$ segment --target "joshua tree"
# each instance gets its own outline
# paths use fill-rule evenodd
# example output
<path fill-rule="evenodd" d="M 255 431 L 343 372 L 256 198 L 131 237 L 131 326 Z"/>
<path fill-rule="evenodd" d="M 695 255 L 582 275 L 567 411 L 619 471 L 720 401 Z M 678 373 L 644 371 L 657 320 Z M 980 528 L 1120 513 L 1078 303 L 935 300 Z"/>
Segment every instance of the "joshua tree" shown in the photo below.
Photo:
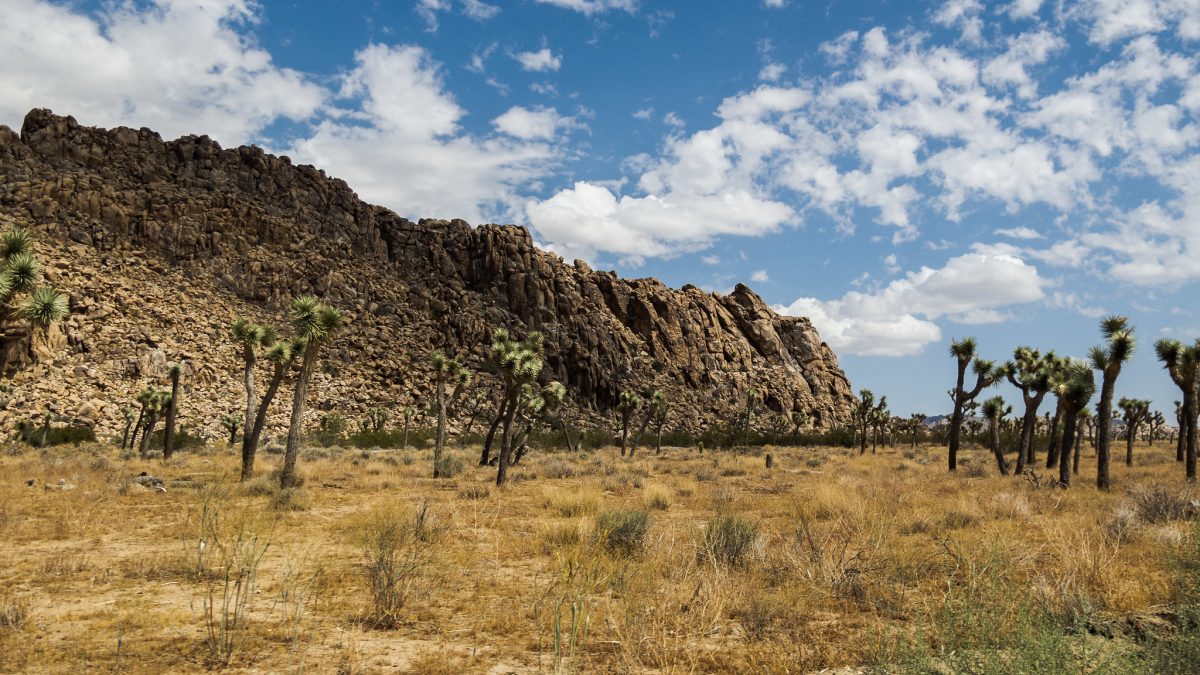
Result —
<path fill-rule="evenodd" d="M 18 227 L 4 233 L 0 238 L 0 332 L 14 314 L 18 313 L 30 322 L 31 332 L 29 346 L 29 354 L 31 358 L 35 357 L 34 348 L 37 336 L 44 334 L 52 325 L 65 318 L 69 310 L 67 297 L 56 290 L 38 285 L 42 278 L 43 267 L 33 253 L 33 237 L 27 229 Z M 20 294 L 28 294 L 23 303 L 16 304 Z"/>
<path fill-rule="evenodd" d="M 254 376 L 258 348 L 265 340 L 270 329 L 243 319 L 238 319 L 232 324 L 231 331 L 235 345 L 239 348 L 243 364 L 243 383 L 246 395 L 245 415 L 243 418 L 248 425 L 254 418 L 256 410 L 256 397 Z M 253 465 L 253 461 L 249 455 L 249 434 L 244 434 L 242 452 L 242 478 L 248 477 L 247 468 Z"/>
<path fill-rule="evenodd" d="M 1112 408 L 1115 385 L 1123 364 L 1128 360 L 1134 351 L 1136 343 L 1133 333 L 1133 327 L 1129 325 L 1127 317 L 1111 316 L 1101 320 L 1101 331 L 1107 341 L 1106 345 L 1093 347 L 1089 355 L 1093 368 L 1102 372 L 1103 376 L 1097 418 L 1097 486 L 1101 489 L 1108 489 L 1110 485 L 1109 472 L 1109 460 Z"/>
<path fill-rule="evenodd" d="M 911 446 L 914 450 L 917 444 L 918 434 L 923 427 L 927 416 L 922 413 L 913 413 L 910 417 L 909 424 L 911 435 Z"/>
<path fill-rule="evenodd" d="M 868 431 L 873 427 L 875 412 L 886 405 L 886 396 L 881 398 L 880 403 L 876 405 L 873 392 L 868 389 L 861 389 L 859 395 L 859 401 L 852 414 L 859 442 L 860 456 L 866 453 Z"/>
<path fill-rule="evenodd" d="M 1185 346 L 1177 340 L 1161 339 L 1155 345 L 1156 355 L 1167 370 L 1172 380 L 1182 391 L 1182 401 L 1179 419 L 1179 442 L 1184 454 L 1186 476 L 1188 481 L 1196 481 L 1197 434 L 1198 394 L 1197 389 L 1200 384 L 1200 339 L 1190 346 Z"/>
<path fill-rule="evenodd" d="M 1043 357 L 1038 350 L 1023 346 L 1014 349 L 1013 360 L 1003 366 L 1004 374 L 1011 384 L 1021 390 L 1025 408 L 1022 420 L 1020 445 L 1017 458 L 1016 471 L 1018 475 L 1022 474 L 1026 465 L 1034 462 L 1033 446 L 1032 442 L 1039 408 L 1046 394 L 1049 390 L 1058 359 L 1052 351 Z"/>
<path fill-rule="evenodd" d="M 665 396 L 661 394 L 656 400 L 652 400 L 652 406 L 654 413 L 654 422 L 656 430 L 656 444 L 655 455 L 660 454 L 663 428 L 668 420 L 669 404 Z"/>
<path fill-rule="evenodd" d="M 291 308 L 291 318 L 296 337 L 304 343 L 300 371 L 296 380 L 291 417 L 283 465 L 280 474 L 281 487 L 292 487 L 296 482 L 295 467 L 300 447 L 302 422 L 309 383 L 321 349 L 346 323 L 345 315 L 335 308 L 323 304 L 314 296 L 304 296 L 293 301 Z"/>
<path fill-rule="evenodd" d="M 523 391 L 537 379 L 544 367 L 542 334 L 537 332 L 531 333 L 524 342 L 511 339 L 507 330 L 500 328 L 493 334 L 492 357 L 502 382 L 504 393 L 504 416 L 502 438 L 496 484 L 501 487 L 505 484 L 514 440 L 514 435 L 517 430 L 514 424 L 518 411 Z"/>
<path fill-rule="evenodd" d="M 1095 418 L 1087 407 L 1083 407 L 1079 412 L 1077 416 L 1077 423 L 1073 453 L 1072 458 L 1072 472 L 1074 476 L 1078 476 L 1082 443 L 1085 435 L 1080 430 L 1087 428 L 1089 432 L 1094 431 L 1095 425 Z"/>
<path fill-rule="evenodd" d="M 304 341 L 275 340 L 267 349 L 263 356 L 268 361 L 273 364 L 272 378 L 254 416 L 252 426 L 243 433 L 243 458 L 241 480 L 247 480 L 252 476 L 257 448 L 259 444 L 269 408 L 275 397 L 284 378 L 291 369 L 298 353 L 304 349 Z M 264 330 L 263 338 L 274 338 L 274 331 Z"/>
<path fill-rule="evenodd" d="M 654 418 L 658 408 L 666 405 L 666 400 L 664 395 L 659 390 L 655 389 L 647 392 L 645 408 L 642 421 L 633 437 L 629 453 L 630 458 L 632 458 L 646 429 Z"/>
<path fill-rule="evenodd" d="M 31 292 L 22 307 L 22 313 L 30 323 L 33 331 L 30 342 L 30 354 L 33 355 L 34 337 L 39 335 L 44 336 L 51 326 L 66 317 L 69 311 L 68 301 L 66 296 L 54 289 L 46 287 L 38 287 Z"/>
<path fill-rule="evenodd" d="M 171 365 L 169 372 L 171 383 L 171 390 L 166 413 L 166 425 L 164 433 L 163 460 L 169 460 L 173 454 L 174 450 L 176 421 L 178 410 L 180 379 L 183 367 L 179 361 Z"/>
<path fill-rule="evenodd" d="M 537 425 L 554 421 L 565 401 L 566 389 L 560 382 L 552 381 L 544 387 L 535 396 L 532 385 L 528 385 L 524 388 L 523 397 L 527 402 L 520 406 L 522 429 L 513 439 L 510 454 L 512 458 L 512 465 L 517 465 L 524 456 L 529 435 Z"/>
<path fill-rule="evenodd" d="M 445 439 L 447 417 L 452 403 L 456 401 L 471 379 L 470 372 L 462 367 L 457 361 L 450 359 L 440 350 L 436 350 L 430 357 L 430 363 L 434 371 L 435 383 L 435 403 L 437 411 L 437 426 L 433 459 L 434 467 L 433 478 L 442 478 L 442 457 Z M 455 382 L 455 389 L 453 394 L 448 400 L 446 388 L 450 382 Z"/>
<path fill-rule="evenodd" d="M 1067 488 L 1070 483 L 1072 465 L 1070 454 L 1075 445 L 1075 436 L 1080 411 L 1086 408 L 1088 402 L 1095 392 L 1095 381 L 1092 371 L 1083 361 L 1071 361 L 1063 370 L 1062 376 L 1056 384 L 1054 391 L 1055 395 L 1063 404 L 1063 432 L 1059 462 L 1059 485 Z"/>
<path fill-rule="evenodd" d="M 242 419 L 234 415 L 222 415 L 220 419 L 221 427 L 229 431 L 229 444 L 231 447 L 235 444 L 236 435 L 242 424 Z"/>
<path fill-rule="evenodd" d="M 809 417 L 807 413 L 803 411 L 792 411 L 790 417 L 790 421 L 792 425 L 792 434 L 794 443 L 799 444 L 800 430 L 809 423 Z"/>
<path fill-rule="evenodd" d="M 145 413 L 142 434 L 139 449 L 139 456 L 145 460 L 149 454 L 151 439 L 159 418 L 170 404 L 170 396 L 168 392 L 158 390 L 148 386 L 139 396 L 139 402 L 143 402 Z"/>
<path fill-rule="evenodd" d="M 1009 467 L 1000 444 L 1000 427 L 1004 417 L 1012 412 L 1012 405 L 1006 405 L 1004 399 L 998 395 L 986 400 L 983 404 L 982 409 L 984 417 L 988 420 L 990 433 L 990 448 L 994 454 L 1000 474 L 1005 476 L 1009 475 Z"/>
<path fill-rule="evenodd" d="M 1161 437 L 1162 430 L 1166 425 L 1166 419 L 1161 411 L 1156 411 L 1147 419 L 1148 435 L 1148 442 L 1152 447 L 1155 440 Z"/>
<path fill-rule="evenodd" d="M 131 408 L 123 407 L 120 410 L 122 417 L 125 421 L 125 424 L 122 437 L 121 450 L 125 450 L 128 445 L 130 432 L 133 424 L 134 419 Z"/>
<path fill-rule="evenodd" d="M 1176 444 L 1176 461 L 1180 463 L 1184 463 L 1185 447 L 1185 433 L 1186 427 L 1182 402 L 1180 401 L 1174 401 L 1175 416 L 1177 423 L 1176 428 L 1172 435 L 1172 439 Z"/>
<path fill-rule="evenodd" d="M 625 457 L 628 445 L 629 427 L 633 417 L 641 407 L 642 401 L 641 397 L 637 393 L 630 391 L 625 391 L 620 393 L 617 409 L 621 422 L 621 456 Z"/>
<path fill-rule="evenodd" d="M 749 444 L 752 424 L 758 398 L 758 392 L 753 389 L 749 389 L 746 395 L 746 405 L 744 413 L 743 436 L 743 444 Z"/>
<path fill-rule="evenodd" d="M 953 405 L 949 434 L 948 465 L 950 471 L 955 471 L 957 467 L 957 454 L 960 446 L 964 409 L 985 388 L 992 386 L 1001 374 L 996 372 L 993 362 L 976 357 L 976 341 L 970 337 L 951 342 L 950 353 L 957 361 L 957 370 L 956 385 L 951 394 Z M 965 379 L 968 366 L 971 366 L 976 376 L 976 384 L 970 389 L 965 389 Z"/>
<path fill-rule="evenodd" d="M 872 434 L 872 454 L 876 454 L 878 441 L 881 433 L 886 436 L 887 426 L 892 418 L 886 404 L 888 398 L 884 395 L 870 414 L 870 423 Z"/>
<path fill-rule="evenodd" d="M 1126 443 L 1126 466 L 1133 466 L 1133 449 L 1138 430 L 1141 424 L 1147 421 L 1150 416 L 1150 401 L 1122 397 L 1118 402 L 1118 407 L 1122 412 L 1122 418 L 1125 423 Z"/>
<path fill-rule="evenodd" d="M 390 413 L 386 409 L 379 407 L 370 407 L 364 413 L 364 419 L 361 424 L 362 430 L 369 432 L 379 433 L 383 432 L 390 417 Z"/>
<path fill-rule="evenodd" d="M 403 428 L 402 448 L 407 448 L 408 446 L 409 430 L 412 419 L 416 412 L 414 407 L 410 405 L 406 405 L 403 409 L 402 413 L 404 421 Z M 481 465 L 486 465 L 486 461 Z"/>

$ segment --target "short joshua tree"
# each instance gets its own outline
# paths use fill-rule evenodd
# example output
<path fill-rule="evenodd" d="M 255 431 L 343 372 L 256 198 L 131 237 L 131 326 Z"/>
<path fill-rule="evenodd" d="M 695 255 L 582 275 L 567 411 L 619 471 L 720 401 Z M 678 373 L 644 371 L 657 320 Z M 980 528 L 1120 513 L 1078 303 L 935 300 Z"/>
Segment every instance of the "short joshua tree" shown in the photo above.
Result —
<path fill-rule="evenodd" d="M 949 432 L 948 465 L 950 471 L 955 471 L 957 467 L 957 456 L 961 441 L 961 433 L 964 416 L 964 410 L 982 390 L 993 385 L 1002 374 L 997 370 L 992 362 L 976 357 L 976 341 L 969 337 L 961 340 L 953 341 L 950 348 L 951 355 L 956 359 L 957 369 L 956 387 L 951 391 L 953 406 Z M 975 384 L 968 389 L 966 382 L 966 372 L 970 365 L 976 376 Z"/>
<path fill-rule="evenodd" d="M 1133 466 L 1133 446 L 1141 425 L 1150 419 L 1150 401 L 1122 397 L 1117 404 L 1122 413 L 1122 418 L 1125 423 L 1126 443 L 1126 466 Z"/>

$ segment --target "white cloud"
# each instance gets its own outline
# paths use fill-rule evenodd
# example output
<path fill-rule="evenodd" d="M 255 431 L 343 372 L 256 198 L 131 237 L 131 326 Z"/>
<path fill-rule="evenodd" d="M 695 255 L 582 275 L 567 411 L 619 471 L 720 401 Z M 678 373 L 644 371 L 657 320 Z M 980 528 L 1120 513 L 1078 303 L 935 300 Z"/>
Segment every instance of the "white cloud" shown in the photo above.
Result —
<path fill-rule="evenodd" d="M 775 308 L 786 315 L 809 317 L 824 339 L 840 353 L 886 356 L 905 356 L 919 353 L 928 344 L 941 340 L 942 334 L 935 320 L 945 317 L 954 322 L 969 324 L 1003 321 L 1008 317 L 1000 309 L 1043 299 L 1048 282 L 1039 275 L 1036 268 L 1013 256 L 969 254 L 949 259 L 944 267 L 935 269 L 924 267 L 871 293 L 851 291 L 838 300 L 824 301 L 813 298 L 799 298 L 789 306 Z"/>
<path fill-rule="evenodd" d="M 4 54 L 0 80 L 0 120 L 18 128 L 25 113 L 33 107 L 50 107 L 61 113 L 74 115 L 88 125 L 150 127 L 170 138 L 202 131 L 227 146 L 260 140 L 260 131 L 280 117 L 303 121 L 316 113 L 327 93 L 299 72 L 275 66 L 270 55 L 238 31 L 256 22 L 251 5 L 243 0 L 210 0 L 206 2 L 162 0 L 148 7 L 124 3 L 107 4 L 96 19 L 66 6 L 38 0 L 6 0 L 0 25 L 0 53 Z"/>
<path fill-rule="evenodd" d="M 759 283 L 764 283 L 770 280 L 767 270 L 758 270 L 752 273 L 750 278 L 752 282 Z"/>
<path fill-rule="evenodd" d="M 632 115 L 635 119 L 645 120 L 649 120 L 653 117 L 654 110 L 651 106 L 650 108 L 641 109 L 634 112 Z"/>
<path fill-rule="evenodd" d="M 1082 0 L 1070 8 L 1070 13 L 1088 24 L 1090 40 L 1103 45 L 1109 45 L 1114 42 L 1136 36 L 1162 32 L 1173 28 L 1183 39 L 1192 40 L 1200 39 L 1200 4 L 1192 0 Z"/>
<path fill-rule="evenodd" d="M 450 0 L 418 0 L 414 9 L 422 18 L 426 23 L 426 29 L 430 32 L 436 32 L 439 27 L 439 20 L 438 13 L 451 10 Z"/>
<path fill-rule="evenodd" d="M 1008 10 L 1009 16 L 1014 19 L 1031 18 L 1037 15 L 1044 0 L 1012 0 Z"/>
<path fill-rule="evenodd" d="M 673 111 L 669 111 L 663 118 L 663 122 L 669 126 L 679 128 L 686 126 L 686 122 Z"/>
<path fill-rule="evenodd" d="M 535 0 L 538 2 L 576 11 L 589 15 L 597 14 L 615 10 L 619 11 L 634 12 L 638 9 L 638 0 Z"/>
<path fill-rule="evenodd" d="M 772 82 L 779 80 L 787 70 L 786 65 L 779 63 L 769 63 L 760 70 L 759 79 L 762 80 Z"/>
<path fill-rule="evenodd" d="M 996 229 L 994 233 L 998 236 L 1002 236 L 1011 238 L 1024 240 L 1041 239 L 1043 235 L 1033 228 L 1022 226 L 1017 227 Z"/>
<path fill-rule="evenodd" d="M 543 48 L 537 51 L 519 52 L 513 54 L 513 58 L 516 59 L 523 69 L 527 71 L 538 72 L 557 71 L 561 66 L 562 61 L 560 56 L 556 55 L 548 48 Z"/>
<path fill-rule="evenodd" d="M 490 19 L 497 15 L 502 10 L 497 6 L 488 4 L 479 0 L 462 0 L 462 10 L 464 15 L 470 18 L 478 21 L 482 21 Z"/>
<path fill-rule="evenodd" d="M 523 140 L 549 140 L 554 138 L 559 128 L 572 122 L 569 118 L 565 118 L 552 108 L 539 107 L 531 109 L 520 106 L 514 106 L 493 121 L 493 125 L 501 132 Z"/>
<path fill-rule="evenodd" d="M 965 42 L 976 43 L 982 41 L 982 31 L 983 23 L 980 15 L 984 8 L 978 0 L 944 0 L 943 4 L 934 14 L 933 19 L 935 23 L 948 27 L 957 27 L 961 29 L 961 37 Z"/>
<path fill-rule="evenodd" d="M 715 255 L 709 255 L 707 256 L 702 256 L 700 259 L 703 264 L 710 265 L 718 265 L 720 262 L 720 258 Z"/>
<path fill-rule="evenodd" d="M 438 66 L 421 47 L 372 45 L 356 53 L 356 67 L 342 77 L 340 96 L 349 102 L 315 127 L 310 137 L 297 140 L 288 152 L 297 161 L 313 163 L 346 180 L 368 201 L 383 204 L 409 217 L 460 217 L 474 222 L 509 214 L 518 202 L 519 188 L 545 175 L 557 160 L 556 151 L 544 143 L 505 139 L 477 139 L 465 134 L 458 124 L 465 112 L 445 90 Z"/>
<path fill-rule="evenodd" d="M 787 2 L 787 0 L 763 0 L 764 5 L 769 8 L 782 8 Z"/>

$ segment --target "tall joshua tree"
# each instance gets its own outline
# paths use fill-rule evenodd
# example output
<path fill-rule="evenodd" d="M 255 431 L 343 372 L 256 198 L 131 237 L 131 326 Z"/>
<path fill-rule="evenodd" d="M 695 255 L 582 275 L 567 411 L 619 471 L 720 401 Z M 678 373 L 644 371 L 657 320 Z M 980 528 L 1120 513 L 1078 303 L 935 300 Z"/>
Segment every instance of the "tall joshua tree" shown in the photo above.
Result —
<path fill-rule="evenodd" d="M 291 320 L 296 337 L 304 343 L 300 371 L 296 379 L 290 423 L 283 465 L 280 474 L 280 485 L 285 488 L 293 486 L 296 482 L 295 467 L 300 447 L 303 416 L 309 384 L 321 349 L 346 323 L 346 316 L 336 308 L 324 304 L 312 296 L 304 296 L 293 300 L 291 307 Z"/>
<path fill-rule="evenodd" d="M 983 416 L 988 420 L 990 436 L 990 448 L 993 452 L 998 466 L 999 473 L 1005 476 L 1009 475 L 1009 466 L 1000 444 L 1000 428 L 1004 417 L 1012 412 L 1012 405 L 1006 405 L 1004 399 L 998 395 L 984 401 L 982 408 Z"/>
<path fill-rule="evenodd" d="M 1122 412 L 1122 418 L 1125 423 L 1126 443 L 1126 457 L 1125 462 L 1127 466 L 1133 467 L 1133 446 L 1140 426 L 1150 418 L 1150 401 L 1122 397 L 1118 402 L 1118 407 Z"/>
<path fill-rule="evenodd" d="M 437 411 L 437 423 L 433 461 L 434 467 L 433 474 L 434 478 L 442 477 L 443 462 L 442 458 L 446 432 L 446 423 L 451 407 L 470 381 L 470 372 L 465 369 L 456 361 L 447 357 L 442 350 L 435 350 L 429 359 L 434 372 L 435 386 L 435 404 Z M 446 390 L 450 383 L 455 383 L 454 393 L 449 397 Z"/>
<path fill-rule="evenodd" d="M 621 421 L 621 456 L 624 457 L 627 451 L 629 438 L 629 430 L 632 419 L 641 407 L 642 403 L 642 398 L 635 392 L 629 391 L 625 391 L 620 394 L 617 407 L 617 411 Z"/>
<path fill-rule="evenodd" d="M 634 434 L 630 448 L 629 455 L 632 458 L 646 429 L 654 418 L 658 409 L 665 405 L 665 397 L 660 390 L 655 389 L 647 392 L 646 403 L 643 418 L 636 433 Z"/>
<path fill-rule="evenodd" d="M 918 435 L 924 425 L 927 416 L 922 413 L 914 413 L 910 416 L 909 427 L 911 434 L 911 447 L 915 450 L 917 442 Z"/>
<path fill-rule="evenodd" d="M 852 412 L 852 417 L 855 423 L 855 434 L 858 438 L 860 451 L 860 455 L 866 454 L 867 434 L 869 430 L 875 405 L 874 394 L 870 389 L 862 389 L 859 393 L 859 400 Z"/>
<path fill-rule="evenodd" d="M 976 357 L 976 343 L 974 338 L 969 337 L 951 343 L 950 354 L 956 359 L 957 367 L 956 385 L 951 394 L 953 405 L 949 434 L 948 465 L 950 471 L 955 471 L 957 467 L 957 456 L 961 441 L 961 431 L 964 415 L 964 408 L 975 399 L 982 390 L 993 385 L 999 377 L 993 362 Z M 970 389 L 966 389 L 966 373 L 969 366 L 976 376 L 976 382 Z"/>
<path fill-rule="evenodd" d="M 1179 441 L 1184 453 L 1185 468 L 1187 480 L 1194 482 L 1196 478 L 1197 432 L 1197 414 L 1199 406 L 1197 389 L 1200 384 L 1200 339 L 1190 346 L 1185 346 L 1177 340 L 1161 339 L 1155 345 L 1156 355 L 1167 370 L 1173 382 L 1182 390 L 1182 400 L 1179 419 Z"/>
<path fill-rule="evenodd" d="M 1063 431 L 1059 463 L 1059 485 L 1065 488 L 1070 485 L 1072 465 L 1071 458 L 1072 449 L 1076 447 L 1075 440 L 1080 411 L 1086 408 L 1087 404 L 1095 392 L 1095 380 L 1091 369 L 1085 363 L 1078 361 L 1071 361 L 1065 368 L 1055 388 L 1055 394 L 1063 403 Z"/>
<path fill-rule="evenodd" d="M 149 387 L 139 395 L 139 399 L 144 398 L 145 402 L 145 414 L 142 435 L 139 448 L 139 455 L 143 460 L 149 456 L 151 439 L 160 417 L 170 404 L 170 393 Z"/>
<path fill-rule="evenodd" d="M 1093 347 L 1089 355 L 1093 368 L 1102 372 L 1102 384 L 1097 413 L 1097 486 L 1101 489 L 1108 489 L 1110 485 L 1109 464 L 1111 437 L 1111 426 L 1113 399 L 1116 381 L 1123 365 L 1133 354 L 1136 344 L 1133 334 L 1134 328 L 1130 326 L 1126 317 L 1118 316 L 1110 316 L 1101 320 L 1101 330 L 1106 341 L 1106 345 Z"/>
<path fill-rule="evenodd" d="M 178 412 L 180 380 L 183 369 L 181 362 L 174 362 L 169 370 L 171 389 L 166 415 L 166 424 L 164 434 L 163 459 L 168 461 L 172 456 L 174 451 L 176 422 Z"/>
<path fill-rule="evenodd" d="M 1038 409 L 1050 388 L 1056 359 L 1052 351 L 1043 357 L 1038 350 L 1022 346 L 1014 350 L 1013 359 L 1003 367 L 1004 374 L 1011 384 L 1022 392 L 1023 403 L 1025 407 L 1022 419 L 1021 434 L 1016 466 L 1016 474 L 1022 474 L 1026 465 L 1034 463 L 1033 438 L 1037 419 Z"/>
<path fill-rule="evenodd" d="M 538 378 L 544 366 L 542 333 L 532 332 L 523 342 L 512 339 L 506 329 L 500 328 L 493 333 L 492 357 L 503 386 L 503 397 L 504 413 L 501 445 L 496 482 L 497 486 L 505 486 L 515 436 L 517 430 L 515 425 L 523 391 Z"/>
<path fill-rule="evenodd" d="M 232 324 L 231 332 L 235 345 L 239 350 L 243 363 L 243 383 L 246 399 L 244 421 L 248 426 L 254 418 L 256 410 L 255 369 L 259 347 L 266 336 L 267 328 L 244 319 L 238 319 Z M 244 432 L 242 450 L 242 474 L 243 480 L 249 475 L 248 468 L 252 466 L 253 462 L 249 455 L 248 443 L 250 434 Z"/>
<path fill-rule="evenodd" d="M 275 340 L 267 349 L 263 355 L 264 359 L 272 364 L 272 377 L 254 416 L 250 428 L 243 431 L 243 461 L 241 475 L 241 480 L 246 481 L 252 476 L 257 450 L 270 406 L 287 374 L 292 368 L 297 354 L 304 351 L 304 341 Z M 273 337 L 273 331 L 266 330 L 263 338 Z"/>

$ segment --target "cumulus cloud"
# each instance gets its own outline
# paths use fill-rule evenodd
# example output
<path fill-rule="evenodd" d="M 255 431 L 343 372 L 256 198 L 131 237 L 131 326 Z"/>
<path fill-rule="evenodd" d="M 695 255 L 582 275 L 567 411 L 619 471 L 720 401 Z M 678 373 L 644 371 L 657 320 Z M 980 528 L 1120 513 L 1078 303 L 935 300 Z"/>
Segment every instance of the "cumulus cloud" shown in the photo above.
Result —
<path fill-rule="evenodd" d="M 201 3 L 178 0 L 160 0 L 146 7 L 114 2 L 94 17 L 44 0 L 8 0 L 0 26 L 0 53 L 4 53 L 4 67 L 0 72 L 0 120 L 18 128 L 25 113 L 33 107 L 48 107 L 77 116 L 83 123 L 106 126 L 152 127 L 169 138 L 202 131 L 227 146 L 259 140 L 260 131 L 279 118 L 305 121 L 321 107 L 327 93 L 301 73 L 275 65 L 270 55 L 239 32 L 256 21 L 251 5 L 243 0 L 213 0 Z"/>
<path fill-rule="evenodd" d="M 1042 238 L 1042 234 L 1033 228 L 1022 226 L 996 229 L 994 233 L 999 236 L 1007 237 L 1015 239 L 1027 240 L 1038 239 Z"/>
<path fill-rule="evenodd" d="M 422 47 L 372 45 L 356 53 L 356 67 L 342 77 L 338 94 L 343 104 L 315 127 L 310 136 L 295 141 L 288 153 L 299 161 L 313 163 L 348 181 L 366 200 L 383 204 L 407 216 L 461 217 L 476 223 L 508 213 L 518 204 L 521 187 L 545 175 L 557 159 L 553 147 L 532 139 L 538 137 L 533 126 L 525 126 L 526 137 L 478 139 L 463 132 L 459 123 L 465 113 L 445 88 L 438 65 Z"/>
<path fill-rule="evenodd" d="M 538 72 L 557 71 L 561 66 L 562 61 L 560 56 L 556 55 L 548 48 L 543 48 L 537 51 L 518 52 L 513 54 L 513 58 L 519 63 L 524 70 L 534 72 Z"/>
<path fill-rule="evenodd" d="M 538 107 L 532 109 L 519 106 L 514 106 L 494 120 L 493 124 L 498 131 L 520 139 L 529 140 L 549 140 L 554 138 L 560 128 L 571 123 L 570 118 L 565 118 L 552 108 Z"/>
<path fill-rule="evenodd" d="M 873 292 L 850 291 L 837 300 L 823 301 L 809 297 L 800 298 L 789 305 L 775 308 L 783 314 L 809 317 L 826 341 L 840 353 L 882 356 L 905 356 L 920 353 L 927 344 L 942 340 L 941 330 L 935 320 L 943 317 L 958 323 L 975 324 L 1004 320 L 1003 308 L 1043 300 L 1048 283 L 1033 266 L 1014 256 L 973 254 L 950 258 L 942 268 L 923 267 Z"/>
<path fill-rule="evenodd" d="M 750 278 L 752 282 L 761 283 L 769 282 L 770 278 L 768 273 L 765 269 L 763 270 L 758 270 L 752 273 Z"/>

